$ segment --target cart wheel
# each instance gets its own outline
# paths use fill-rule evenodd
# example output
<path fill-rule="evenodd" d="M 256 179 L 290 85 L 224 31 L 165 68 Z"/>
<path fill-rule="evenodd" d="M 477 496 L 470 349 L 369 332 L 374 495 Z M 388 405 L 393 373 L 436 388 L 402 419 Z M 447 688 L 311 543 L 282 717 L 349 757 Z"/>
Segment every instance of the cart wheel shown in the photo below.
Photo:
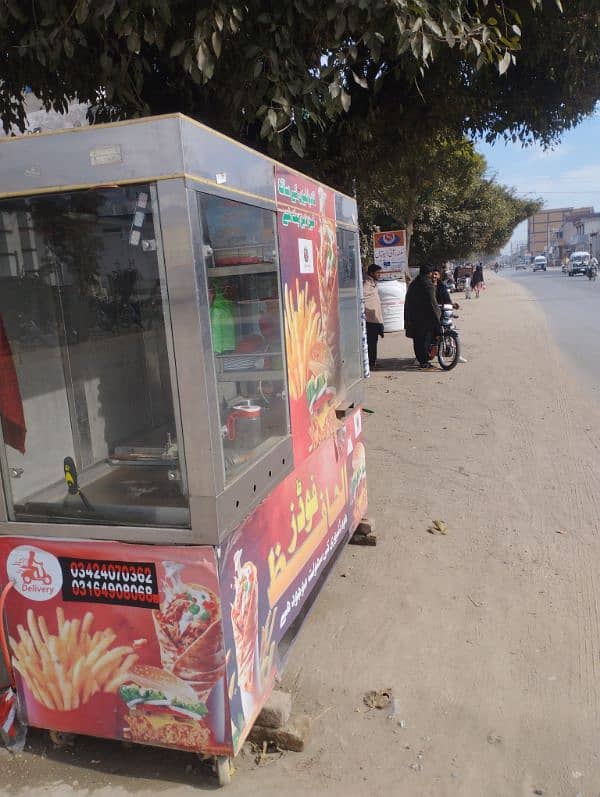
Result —
<path fill-rule="evenodd" d="M 231 784 L 231 764 L 229 756 L 216 756 L 216 769 L 220 787 L 221 786 L 225 786 Z"/>

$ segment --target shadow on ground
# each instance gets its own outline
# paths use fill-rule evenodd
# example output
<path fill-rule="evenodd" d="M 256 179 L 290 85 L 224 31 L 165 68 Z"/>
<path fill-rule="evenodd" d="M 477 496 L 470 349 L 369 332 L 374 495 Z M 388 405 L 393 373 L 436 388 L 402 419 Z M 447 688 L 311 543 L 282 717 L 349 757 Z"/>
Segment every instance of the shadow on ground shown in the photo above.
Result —
<path fill-rule="evenodd" d="M 9 765 L 3 773 L 3 785 L 10 783 L 13 789 L 25 786 L 28 761 L 40 758 L 49 762 L 47 784 L 39 781 L 37 785 L 50 785 L 56 782 L 57 774 L 67 781 L 75 778 L 81 787 L 122 786 L 132 792 L 152 787 L 156 793 L 169 790 L 176 784 L 194 786 L 200 791 L 217 791 L 219 787 L 210 760 L 202 760 L 198 755 L 136 744 L 128 746 L 117 741 L 76 735 L 73 745 L 57 748 L 51 742 L 47 732 L 30 728 L 24 753 L 14 758 L 15 772 Z M 60 765 L 60 769 L 55 769 L 51 764 Z"/>
<path fill-rule="evenodd" d="M 377 364 L 376 371 L 418 371 L 419 369 L 415 362 L 414 356 L 410 358 L 388 358 L 378 359 Z"/>

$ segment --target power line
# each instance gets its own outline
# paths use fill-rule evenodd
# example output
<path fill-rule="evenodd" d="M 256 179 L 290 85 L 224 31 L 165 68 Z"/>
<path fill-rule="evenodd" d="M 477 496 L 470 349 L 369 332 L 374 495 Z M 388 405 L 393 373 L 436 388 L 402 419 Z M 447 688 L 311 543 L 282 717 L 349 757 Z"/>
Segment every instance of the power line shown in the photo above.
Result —
<path fill-rule="evenodd" d="M 579 191 L 575 190 L 569 191 L 549 191 L 540 189 L 539 191 L 532 190 L 534 191 L 518 192 L 524 195 L 532 195 L 537 193 L 542 194 L 550 194 L 573 195 L 583 195 L 591 193 L 600 193 L 600 189 L 588 189 L 584 191 Z"/>

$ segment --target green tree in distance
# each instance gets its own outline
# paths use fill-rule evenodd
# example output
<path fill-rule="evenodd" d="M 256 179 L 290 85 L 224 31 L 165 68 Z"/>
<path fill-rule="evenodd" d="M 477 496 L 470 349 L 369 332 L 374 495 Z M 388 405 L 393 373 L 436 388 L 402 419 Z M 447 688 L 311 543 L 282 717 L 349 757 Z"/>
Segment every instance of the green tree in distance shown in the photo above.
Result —
<path fill-rule="evenodd" d="M 519 198 L 513 190 L 499 184 L 492 178 L 486 177 L 486 163 L 484 157 L 475 152 L 471 143 L 464 141 L 455 145 L 446 141 L 442 148 L 448 156 L 454 151 L 454 157 L 448 158 L 448 168 L 436 171 L 437 179 L 430 181 L 418 204 L 411 245 L 410 259 L 411 265 L 418 266 L 424 263 L 439 264 L 448 259 L 453 260 L 467 258 L 475 253 L 494 255 L 506 244 L 517 224 L 537 212 L 542 206 L 542 201 Z"/>
<path fill-rule="evenodd" d="M 386 148 L 381 142 L 368 169 L 369 155 L 357 153 L 357 163 L 355 187 L 361 215 L 362 252 L 370 254 L 373 228 L 389 229 L 406 228 L 409 241 L 409 260 L 411 265 L 417 267 L 424 263 L 439 264 L 446 260 L 465 258 L 475 252 L 494 254 L 506 243 L 516 225 L 541 208 L 541 201 L 521 199 L 511 190 L 486 177 L 486 160 L 476 151 L 472 142 L 464 138 L 439 137 L 415 143 L 413 149 L 397 149 L 389 141 Z"/>

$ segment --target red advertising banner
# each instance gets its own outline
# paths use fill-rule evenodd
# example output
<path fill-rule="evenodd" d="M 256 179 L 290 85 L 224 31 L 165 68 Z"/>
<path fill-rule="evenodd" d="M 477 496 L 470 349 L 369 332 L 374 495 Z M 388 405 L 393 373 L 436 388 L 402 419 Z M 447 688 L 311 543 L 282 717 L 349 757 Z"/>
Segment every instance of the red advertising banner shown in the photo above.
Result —
<path fill-rule="evenodd" d="M 339 429 L 286 478 L 229 539 L 221 553 L 219 566 L 233 745 L 235 750 L 239 748 L 273 686 L 275 677 L 281 672 L 281 656 L 296 635 L 299 616 L 310 604 L 338 550 L 366 512 L 367 502 L 364 446 L 362 442 L 362 415 L 358 409 Z"/>
<path fill-rule="evenodd" d="M 225 686 L 225 657 L 215 556 L 213 547 L 161 547 L 108 542 L 0 537 L 0 587 L 10 579 L 14 585 L 7 598 L 6 613 L 13 667 L 25 721 L 33 726 L 187 750 L 222 753 L 230 751 L 229 717 Z"/>
<path fill-rule="evenodd" d="M 283 659 L 335 556 L 367 510 L 367 496 L 361 410 L 357 410 L 292 473 L 284 479 L 230 537 L 222 548 L 145 546 L 116 542 L 0 537 L 0 588 L 12 581 L 5 608 L 11 657 L 24 721 L 32 726 L 215 754 L 237 752 L 280 673 Z"/>
<path fill-rule="evenodd" d="M 338 264 L 335 218 L 335 196 L 332 190 L 280 166 L 275 166 L 275 178 L 280 264 L 284 295 L 284 313 L 290 407 L 295 461 L 297 465 L 324 440 L 329 439 L 337 427 L 335 413 L 336 387 L 339 383 L 340 367 Z"/>

